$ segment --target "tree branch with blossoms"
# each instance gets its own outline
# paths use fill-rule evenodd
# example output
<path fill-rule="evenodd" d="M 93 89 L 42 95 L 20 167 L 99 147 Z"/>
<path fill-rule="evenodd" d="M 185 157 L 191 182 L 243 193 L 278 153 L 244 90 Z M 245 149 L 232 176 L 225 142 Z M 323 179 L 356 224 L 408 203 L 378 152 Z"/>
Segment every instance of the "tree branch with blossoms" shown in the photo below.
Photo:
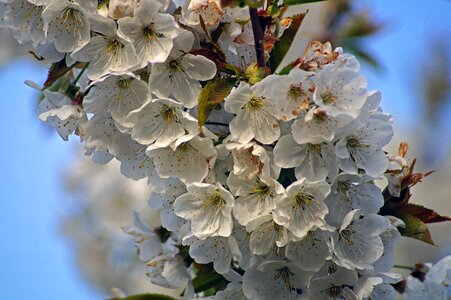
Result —
<path fill-rule="evenodd" d="M 160 227 L 150 228 L 136 211 L 131 225 L 122 229 L 133 237 L 150 282 L 166 288 L 182 291 L 181 298 L 248 299 L 395 299 L 402 277 L 394 271 L 394 250 L 402 235 L 433 243 L 426 224 L 451 220 L 427 208 L 410 203 L 410 188 L 431 173 L 414 173 L 415 160 L 411 163 L 405 158 L 407 146 L 402 144 L 397 156 L 388 156 L 384 149 L 393 137 L 393 117 L 381 109 L 381 92 L 369 90 L 356 57 L 326 42 L 312 41 L 302 55 L 277 72 L 307 13 L 285 17 L 287 6 L 317 1 L 285 1 L 279 4 L 245 1 L 188 0 L 179 8 L 171 1 L 54 1 L 0 0 L 2 25 L 12 28 L 20 42 L 33 45 L 37 54 L 51 65 L 47 82 L 40 88 L 44 98 L 39 104 L 39 119 L 56 129 L 64 140 L 75 134 L 83 141 L 85 154 L 101 165 L 116 159 L 124 176 L 133 180 L 146 179 L 152 192 L 148 200 L 149 206 L 160 213 Z M 166 296 L 147 294 L 118 299 L 166 299 Z M 389 185 L 383 190 L 375 183 L 385 175 Z M 446 260 L 436 268 L 441 271 L 448 264 Z"/>

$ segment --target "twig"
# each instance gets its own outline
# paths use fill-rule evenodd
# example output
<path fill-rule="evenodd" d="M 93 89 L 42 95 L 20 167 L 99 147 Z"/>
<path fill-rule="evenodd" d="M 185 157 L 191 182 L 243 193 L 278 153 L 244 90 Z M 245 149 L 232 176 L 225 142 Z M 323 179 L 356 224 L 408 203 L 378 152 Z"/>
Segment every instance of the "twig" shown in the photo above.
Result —
<path fill-rule="evenodd" d="M 200 17 L 199 15 L 201 27 L 203 30 L 207 38 L 207 39 L 212 45 L 216 51 L 221 57 L 223 59 L 225 59 L 225 55 L 224 53 L 217 43 L 214 42 L 210 34 L 207 29 L 204 21 L 201 15 Z"/>
<path fill-rule="evenodd" d="M 258 12 L 256 8 L 253 8 L 249 7 L 249 12 L 251 20 L 254 38 L 255 47 L 257 59 L 257 63 L 258 67 L 265 67 L 264 46 L 264 33 L 260 25 L 258 16 Z"/>

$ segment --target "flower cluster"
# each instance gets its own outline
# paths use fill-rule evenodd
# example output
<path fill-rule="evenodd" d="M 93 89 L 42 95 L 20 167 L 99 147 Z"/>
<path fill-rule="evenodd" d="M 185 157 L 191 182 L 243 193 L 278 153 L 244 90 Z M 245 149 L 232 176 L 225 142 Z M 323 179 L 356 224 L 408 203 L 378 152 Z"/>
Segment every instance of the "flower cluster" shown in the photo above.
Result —
<path fill-rule="evenodd" d="M 380 109 L 381 94 L 377 91 L 369 91 L 364 77 L 359 74 L 359 64 L 355 57 L 326 43 L 312 42 L 301 58 L 279 72 L 273 68 L 278 42 L 299 17 L 283 18 L 269 8 L 258 12 L 253 8 L 223 5 L 215 0 L 188 0 L 179 8 L 170 0 L 120 0 L 100 1 L 82 0 L 0 0 L 0 24 L 12 28 L 19 43 L 34 45 L 36 55 L 54 63 L 58 80 L 43 92 L 44 99 L 39 106 L 39 118 L 56 129 L 63 139 L 75 133 L 84 141 L 85 153 L 99 163 L 106 163 L 114 158 L 120 162 L 122 175 L 135 180 L 146 178 L 152 191 L 149 202 L 150 207 L 160 210 L 161 228 L 155 231 L 142 222 L 136 212 L 134 225 L 124 230 L 135 237 L 140 259 L 145 262 L 151 282 L 168 288 L 183 289 L 185 298 L 208 296 L 211 290 L 202 290 L 195 282 L 207 272 L 215 272 L 218 285 L 212 285 L 216 299 L 395 299 L 394 290 L 390 284 L 399 281 L 399 276 L 389 272 L 393 264 L 394 247 L 400 237 L 395 220 L 377 214 L 384 203 L 383 194 L 374 181 L 383 177 L 388 165 L 388 159 L 383 149 L 393 136 L 391 116 Z M 263 24 L 264 31 L 259 38 L 255 27 Z M 271 65 L 272 69 L 261 65 L 261 59 Z"/>

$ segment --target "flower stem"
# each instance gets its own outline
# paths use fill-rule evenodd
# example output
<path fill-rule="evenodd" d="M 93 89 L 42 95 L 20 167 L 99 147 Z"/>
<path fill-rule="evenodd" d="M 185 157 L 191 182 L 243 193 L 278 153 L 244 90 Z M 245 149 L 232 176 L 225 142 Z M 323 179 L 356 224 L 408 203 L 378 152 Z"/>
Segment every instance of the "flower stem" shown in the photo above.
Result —
<path fill-rule="evenodd" d="M 88 63 L 86 63 L 82 70 L 80 72 L 74 80 L 72 84 L 72 85 L 76 85 L 77 83 L 80 79 L 83 74 L 89 65 L 89 61 Z"/>
<path fill-rule="evenodd" d="M 260 25 L 258 14 L 258 12 L 256 8 L 249 7 L 249 12 L 251 20 L 254 38 L 255 47 L 257 59 L 257 63 L 258 67 L 265 67 L 264 46 L 264 33 Z"/>
<path fill-rule="evenodd" d="M 411 266 L 399 265 L 394 265 L 393 267 L 395 268 L 404 269 L 412 271 L 416 270 L 415 269 L 415 268 Z"/>

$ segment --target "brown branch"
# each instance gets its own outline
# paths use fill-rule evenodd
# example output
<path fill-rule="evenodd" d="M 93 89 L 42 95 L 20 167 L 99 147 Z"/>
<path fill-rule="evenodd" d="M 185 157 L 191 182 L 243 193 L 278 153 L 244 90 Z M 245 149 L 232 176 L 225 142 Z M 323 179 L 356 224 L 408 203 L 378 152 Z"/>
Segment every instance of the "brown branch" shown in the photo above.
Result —
<path fill-rule="evenodd" d="M 255 47 L 257 59 L 257 63 L 258 67 L 265 67 L 264 45 L 264 33 L 260 25 L 257 9 L 249 7 L 249 12 L 251 20 L 254 38 Z"/>

